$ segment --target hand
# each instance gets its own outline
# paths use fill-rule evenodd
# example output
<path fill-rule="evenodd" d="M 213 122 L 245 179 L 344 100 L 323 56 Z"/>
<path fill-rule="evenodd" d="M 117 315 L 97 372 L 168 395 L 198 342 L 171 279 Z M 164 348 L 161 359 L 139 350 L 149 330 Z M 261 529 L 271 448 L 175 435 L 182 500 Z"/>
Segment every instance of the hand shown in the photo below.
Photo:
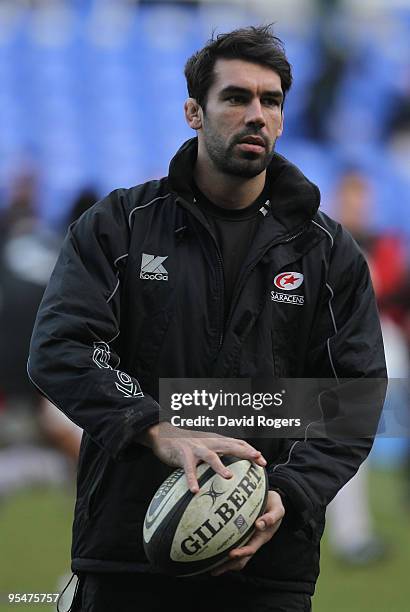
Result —
<path fill-rule="evenodd" d="M 229 571 L 239 571 L 243 569 L 259 548 L 270 540 L 279 528 L 285 512 L 280 495 L 275 491 L 268 491 L 267 503 L 264 514 L 257 519 L 256 524 L 256 531 L 246 545 L 238 548 L 232 549 L 229 554 L 230 560 L 226 562 L 211 572 L 213 576 L 217 576 Z"/>
<path fill-rule="evenodd" d="M 225 478 L 232 478 L 232 472 L 221 462 L 220 455 L 232 455 L 239 458 L 251 460 L 264 468 L 266 461 L 260 452 L 245 441 L 214 434 L 209 435 L 202 432 L 186 430 L 174 426 L 167 422 L 163 422 L 151 426 L 140 440 L 140 442 L 150 447 L 156 456 L 167 465 L 184 468 L 189 488 L 193 493 L 199 492 L 199 487 L 196 474 L 196 466 L 202 462 L 208 463 L 218 474 Z"/>

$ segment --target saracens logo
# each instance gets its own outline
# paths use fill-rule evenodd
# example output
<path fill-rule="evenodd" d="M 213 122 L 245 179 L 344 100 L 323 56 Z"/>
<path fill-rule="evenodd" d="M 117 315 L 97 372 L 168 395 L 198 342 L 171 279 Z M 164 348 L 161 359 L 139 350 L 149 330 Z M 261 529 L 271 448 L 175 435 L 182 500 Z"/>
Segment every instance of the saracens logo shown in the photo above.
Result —
<path fill-rule="evenodd" d="M 303 274 L 296 272 L 283 272 L 275 276 L 274 281 L 274 285 L 281 290 L 290 291 L 294 290 L 298 288 L 302 285 L 304 278 Z"/>

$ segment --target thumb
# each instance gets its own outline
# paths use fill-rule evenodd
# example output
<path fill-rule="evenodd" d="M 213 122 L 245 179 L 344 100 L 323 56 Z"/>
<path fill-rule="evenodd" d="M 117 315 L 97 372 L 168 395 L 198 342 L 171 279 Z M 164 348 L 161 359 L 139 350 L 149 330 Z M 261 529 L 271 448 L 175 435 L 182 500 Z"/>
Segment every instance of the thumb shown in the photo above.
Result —
<path fill-rule="evenodd" d="M 279 527 L 280 524 L 284 515 L 283 507 L 279 507 L 266 513 L 259 517 L 259 518 L 256 522 L 256 526 L 260 531 L 264 531 L 265 529 L 275 527 L 275 526 Z"/>

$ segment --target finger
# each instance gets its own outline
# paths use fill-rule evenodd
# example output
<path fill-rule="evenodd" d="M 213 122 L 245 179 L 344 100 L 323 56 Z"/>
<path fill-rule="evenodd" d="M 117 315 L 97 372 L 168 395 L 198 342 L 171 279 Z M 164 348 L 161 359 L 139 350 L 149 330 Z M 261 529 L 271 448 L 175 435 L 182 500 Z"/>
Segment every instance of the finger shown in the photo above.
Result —
<path fill-rule="evenodd" d="M 269 513 L 260 517 L 255 524 L 256 527 L 259 532 L 263 532 L 268 531 L 274 529 L 275 533 L 279 527 L 283 518 L 283 514 L 279 514 L 273 516 L 273 513 Z"/>
<path fill-rule="evenodd" d="M 182 467 L 183 467 L 187 481 L 188 487 L 192 493 L 196 493 L 199 491 L 199 487 L 196 472 L 196 462 L 193 456 L 189 454 L 184 454 L 183 463 Z"/>
<path fill-rule="evenodd" d="M 238 571 L 242 570 L 252 557 L 248 555 L 248 557 L 233 561 L 229 561 L 220 566 L 210 573 L 214 576 L 218 576 L 228 571 Z"/>
<path fill-rule="evenodd" d="M 219 457 L 216 453 L 205 447 L 197 447 L 194 451 L 194 453 L 198 458 L 207 463 L 211 466 L 216 473 L 220 475 L 224 478 L 231 478 L 233 475 L 232 471 L 224 465 Z"/>
<path fill-rule="evenodd" d="M 264 467 L 267 465 L 267 461 L 266 460 L 261 453 L 260 456 L 255 458 L 254 461 L 256 463 L 262 467 Z"/>
<path fill-rule="evenodd" d="M 280 495 L 274 491 L 269 491 L 268 493 L 266 505 L 264 514 L 259 517 L 256 522 L 256 527 L 261 530 L 267 528 L 272 527 L 279 521 L 284 517 L 285 511 Z"/>
<path fill-rule="evenodd" d="M 278 527 L 283 518 L 285 514 L 284 508 L 281 502 L 271 510 L 269 510 L 263 514 L 257 519 L 256 524 L 257 529 L 262 531 L 266 529 L 274 528 Z"/>
<path fill-rule="evenodd" d="M 213 438 L 209 447 L 216 452 L 220 452 L 224 454 L 230 454 L 236 457 L 250 460 L 264 467 L 267 463 L 261 452 L 243 440 L 239 440 L 232 438 L 227 438 L 221 437 L 219 438 Z"/>

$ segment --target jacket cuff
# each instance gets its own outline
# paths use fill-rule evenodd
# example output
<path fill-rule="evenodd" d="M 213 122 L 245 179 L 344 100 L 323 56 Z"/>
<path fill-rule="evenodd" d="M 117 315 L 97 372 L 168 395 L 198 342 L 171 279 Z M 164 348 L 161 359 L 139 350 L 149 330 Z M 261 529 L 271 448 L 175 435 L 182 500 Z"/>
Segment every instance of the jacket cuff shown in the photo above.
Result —
<path fill-rule="evenodd" d="M 124 415 L 123 427 L 117 431 L 111 442 L 112 444 L 114 459 L 119 460 L 131 461 L 137 459 L 150 449 L 138 442 L 138 437 L 147 429 L 151 426 L 160 422 L 169 420 L 167 413 L 161 409 L 160 405 L 150 396 L 144 394 L 144 397 L 137 400 L 137 404 L 126 411 Z"/>

